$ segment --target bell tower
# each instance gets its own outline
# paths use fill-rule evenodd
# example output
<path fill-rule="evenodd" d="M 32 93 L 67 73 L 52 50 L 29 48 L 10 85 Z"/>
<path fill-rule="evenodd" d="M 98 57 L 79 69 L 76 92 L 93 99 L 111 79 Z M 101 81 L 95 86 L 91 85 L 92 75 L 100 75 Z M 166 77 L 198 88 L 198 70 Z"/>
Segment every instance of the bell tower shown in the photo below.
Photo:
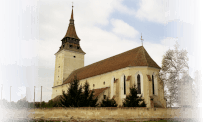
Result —
<path fill-rule="evenodd" d="M 85 52 L 81 49 L 80 44 L 80 40 L 76 33 L 74 22 L 73 7 L 72 10 L 70 21 L 66 34 L 62 40 L 61 39 L 62 43 L 57 53 L 55 53 L 56 58 L 55 61 L 54 81 L 53 89 L 57 86 L 62 85 L 65 80 L 71 73 L 73 71 L 82 67 L 84 67 L 84 58 Z M 54 93 L 54 90 L 53 91 Z M 53 98 L 53 95 L 52 96 Z"/>

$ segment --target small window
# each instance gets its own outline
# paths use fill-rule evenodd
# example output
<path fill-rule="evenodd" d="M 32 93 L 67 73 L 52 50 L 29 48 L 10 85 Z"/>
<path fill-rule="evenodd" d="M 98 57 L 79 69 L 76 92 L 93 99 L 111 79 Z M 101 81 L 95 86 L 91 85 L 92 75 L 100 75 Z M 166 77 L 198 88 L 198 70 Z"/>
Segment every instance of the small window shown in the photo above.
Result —
<path fill-rule="evenodd" d="M 66 45 L 63 45 L 63 49 L 64 47 Z"/>
<path fill-rule="evenodd" d="M 61 66 L 57 67 L 60 68 L 60 67 Z"/>
<path fill-rule="evenodd" d="M 106 99 L 106 95 L 104 95 L 104 99 Z"/>
<path fill-rule="evenodd" d="M 69 45 L 69 47 L 72 47 L 72 45 Z"/>
<path fill-rule="evenodd" d="M 73 57 L 76 58 L 76 56 Z"/>
<path fill-rule="evenodd" d="M 59 79 L 59 76 L 58 77 Z"/>
<path fill-rule="evenodd" d="M 95 87 L 95 84 L 93 84 L 93 87 Z"/>
<path fill-rule="evenodd" d="M 103 83 L 105 86 L 105 81 Z"/>
<path fill-rule="evenodd" d="M 77 48 L 78 49 L 80 49 L 79 45 Z"/>

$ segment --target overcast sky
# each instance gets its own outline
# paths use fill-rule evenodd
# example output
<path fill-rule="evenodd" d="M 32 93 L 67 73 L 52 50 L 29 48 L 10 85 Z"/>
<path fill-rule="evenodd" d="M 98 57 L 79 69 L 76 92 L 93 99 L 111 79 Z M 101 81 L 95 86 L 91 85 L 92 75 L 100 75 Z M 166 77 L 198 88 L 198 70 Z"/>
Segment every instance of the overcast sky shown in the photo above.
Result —
<path fill-rule="evenodd" d="M 176 40 L 180 44 L 180 48 L 188 51 L 190 74 L 193 77 L 194 70 L 200 70 L 199 54 L 200 44 L 197 40 L 198 34 L 197 32 L 198 28 L 198 12 L 196 7 L 197 3 L 195 0 L 73 0 L 74 10 L 74 14 L 75 26 L 78 37 L 81 39 L 80 44 L 84 52 L 86 52 L 85 59 L 85 66 L 104 59 L 132 49 L 142 45 L 140 38 L 142 32 L 142 37 L 144 40 L 143 45 L 147 51 L 160 67 L 161 65 L 162 57 L 169 48 L 173 48 Z M 36 101 L 40 101 L 40 96 L 41 86 L 43 86 L 43 96 L 42 100 L 47 101 L 51 99 L 52 89 L 54 80 L 55 54 L 58 50 L 61 44 L 61 39 L 65 36 L 68 26 L 72 8 L 72 0 L 42 0 L 38 1 L 34 0 L 8 0 L 3 2 L 1 9 L 2 18 L 1 21 L 1 40 L 2 46 L 0 50 L 1 58 L 0 72 L 1 84 L 3 84 L 3 98 L 9 100 L 9 90 L 12 85 L 12 101 L 16 101 L 25 95 L 26 87 L 30 88 L 29 96 L 30 96 L 29 100 L 32 102 L 34 86 L 36 86 Z"/>

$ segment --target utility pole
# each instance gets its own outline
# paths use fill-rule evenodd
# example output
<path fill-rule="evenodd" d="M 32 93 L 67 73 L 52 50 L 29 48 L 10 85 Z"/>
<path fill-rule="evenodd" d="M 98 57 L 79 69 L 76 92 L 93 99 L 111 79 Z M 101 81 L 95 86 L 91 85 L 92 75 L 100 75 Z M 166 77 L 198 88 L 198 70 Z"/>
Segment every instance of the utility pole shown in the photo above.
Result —
<path fill-rule="evenodd" d="M 10 103 L 11 101 L 11 87 L 13 86 L 10 86 Z"/>
<path fill-rule="evenodd" d="M 2 85 L 1 90 L 1 101 L 2 99 L 2 94 L 3 88 L 3 84 L 0 85 Z"/>
<path fill-rule="evenodd" d="M 41 87 L 41 97 L 40 106 L 41 108 L 42 96 L 42 85 Z"/>
<path fill-rule="evenodd" d="M 35 108 L 35 85 L 34 88 L 34 101 L 33 108 Z"/>

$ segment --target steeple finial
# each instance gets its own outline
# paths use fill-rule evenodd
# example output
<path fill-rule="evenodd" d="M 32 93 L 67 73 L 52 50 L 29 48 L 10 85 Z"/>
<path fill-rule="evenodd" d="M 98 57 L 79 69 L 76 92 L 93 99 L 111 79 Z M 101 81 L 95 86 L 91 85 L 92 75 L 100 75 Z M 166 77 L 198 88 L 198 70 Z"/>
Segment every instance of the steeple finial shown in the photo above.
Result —
<path fill-rule="evenodd" d="M 70 24 L 74 24 L 73 11 L 73 6 L 74 8 L 73 3 L 72 1 L 72 11 L 71 15 Z"/>
<path fill-rule="evenodd" d="M 142 32 L 141 34 L 141 39 L 140 40 L 142 41 L 142 45 L 143 47 L 143 43 L 144 39 L 142 39 Z"/>

